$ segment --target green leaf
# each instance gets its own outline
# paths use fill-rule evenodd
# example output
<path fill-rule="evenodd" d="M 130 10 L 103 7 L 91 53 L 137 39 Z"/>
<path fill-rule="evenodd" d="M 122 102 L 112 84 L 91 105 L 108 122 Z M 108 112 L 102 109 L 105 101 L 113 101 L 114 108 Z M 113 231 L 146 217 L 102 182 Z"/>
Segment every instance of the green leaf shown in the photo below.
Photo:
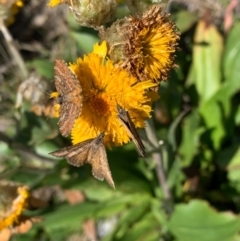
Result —
<path fill-rule="evenodd" d="M 225 50 L 224 53 L 223 63 L 224 75 L 226 79 L 226 83 L 227 81 L 231 87 L 231 91 L 232 93 L 233 94 L 240 90 L 240 80 L 239 82 L 240 76 L 239 68 L 240 56 L 240 43 L 239 38 L 240 26 L 240 22 L 238 22 L 231 30 L 227 37 Z"/>
<path fill-rule="evenodd" d="M 224 83 L 215 95 L 207 101 L 206 101 L 200 106 L 199 111 L 203 118 L 208 129 L 212 130 L 211 134 L 211 138 L 213 142 L 213 146 L 217 149 L 219 148 L 223 137 L 226 135 L 226 131 L 224 125 L 224 121 L 228 116 L 230 112 L 231 108 L 230 103 L 230 97 L 231 93 L 230 86 Z"/>
<path fill-rule="evenodd" d="M 37 73 L 41 76 L 49 79 L 53 78 L 53 63 L 51 61 L 44 59 L 36 59 L 32 61 L 27 64 L 27 66 L 31 67 L 36 69 Z"/>
<path fill-rule="evenodd" d="M 174 20 L 177 26 L 181 32 L 182 33 L 188 30 L 195 24 L 197 20 L 197 16 L 193 14 L 188 11 L 179 11 L 179 12 L 173 15 Z"/>
<path fill-rule="evenodd" d="M 181 144 L 179 148 L 179 152 L 181 156 L 181 162 L 183 166 L 189 166 L 194 157 L 197 153 L 198 152 L 199 140 L 201 134 L 203 130 L 203 129 L 199 127 L 200 123 L 200 117 L 196 110 L 192 112 L 192 113 L 185 118 L 183 122 L 182 133 L 183 133 L 182 140 Z"/>
<path fill-rule="evenodd" d="M 134 194 L 130 195 L 122 195 L 118 197 L 112 198 L 111 200 L 100 203 L 97 209 L 96 210 L 96 216 L 99 217 L 105 217 L 108 215 L 112 215 L 117 213 L 123 210 L 128 206 L 126 205 L 136 204 L 136 206 L 139 202 L 142 203 L 144 199 L 145 200 L 149 198 L 148 196 L 139 194 Z"/>
<path fill-rule="evenodd" d="M 223 61 L 223 67 L 225 79 L 225 82 L 229 84 L 231 92 L 231 96 L 232 95 L 236 93 L 240 90 L 240 83 L 239 79 L 240 71 L 239 65 L 240 59 L 240 44 L 239 40 L 240 22 L 238 22 L 238 23 L 234 25 L 227 37 L 225 51 L 224 50 Z"/>
<path fill-rule="evenodd" d="M 195 82 L 197 91 L 200 97 L 200 101 L 203 102 L 207 100 L 213 96 L 220 87 L 221 79 L 221 58 L 223 46 L 223 41 L 222 37 L 218 32 L 216 27 L 212 24 L 208 24 L 204 21 L 200 21 L 197 27 L 194 39 L 195 44 L 193 48 L 193 59 L 194 71 L 196 79 Z"/>
<path fill-rule="evenodd" d="M 52 232 L 58 230 L 69 230 L 73 231 L 75 230 L 79 230 L 81 226 L 80 225 L 81 222 L 88 218 L 92 218 L 96 215 L 94 215 L 97 205 L 95 203 L 85 202 L 80 204 L 74 205 L 65 205 L 55 208 L 55 210 L 49 210 L 50 212 L 43 215 L 43 220 L 39 225 L 44 226 L 47 232 L 51 233 Z"/>
<path fill-rule="evenodd" d="M 119 240 L 124 241 L 155 241 L 159 240 L 161 236 L 160 233 L 160 226 L 158 226 L 158 223 L 151 213 L 147 213 L 139 222 L 134 223 L 128 230 L 122 239 Z"/>
<path fill-rule="evenodd" d="M 229 164 L 227 168 L 228 170 L 228 176 L 229 180 L 233 181 L 232 182 L 236 181 L 240 183 L 240 148 L 239 146 L 237 150 L 234 154 L 229 161 Z"/>
<path fill-rule="evenodd" d="M 177 128 L 184 117 L 186 115 L 187 111 L 184 111 L 180 113 L 174 120 L 171 124 L 169 128 L 168 134 L 167 137 L 169 144 L 171 144 L 173 151 L 176 151 L 177 147 L 177 143 L 176 136 Z"/>
<path fill-rule="evenodd" d="M 119 220 L 116 229 L 117 230 L 116 235 L 117 238 L 122 238 L 129 228 L 141 218 L 147 211 L 148 208 L 149 210 L 149 201 L 146 202 L 146 200 L 142 200 L 141 202 L 136 205 L 136 204 L 131 208 L 126 210 L 126 211 Z"/>
<path fill-rule="evenodd" d="M 83 53 L 88 53 L 93 51 L 93 47 L 95 43 L 99 41 L 99 38 L 89 33 L 77 32 L 72 31 L 71 33 L 70 31 L 71 36 L 75 39 L 77 43 L 79 48 L 80 48 Z"/>
<path fill-rule="evenodd" d="M 240 125 L 240 104 L 237 108 L 236 113 L 234 118 L 235 120 L 235 125 Z"/>
<path fill-rule="evenodd" d="M 211 207 L 209 205 L 206 201 L 194 200 L 187 204 L 182 204 L 176 205 L 173 213 L 168 225 L 170 230 L 176 237 L 178 241 L 232 241 L 234 236 L 239 232 L 240 226 L 240 218 L 230 213 L 222 213 L 218 212 Z"/>
<path fill-rule="evenodd" d="M 222 169 L 226 169 L 232 166 L 233 170 L 235 165 L 231 165 L 231 161 L 238 151 L 239 147 L 239 144 L 237 143 L 232 145 L 227 148 L 224 149 L 219 152 L 218 153 L 217 163 Z M 240 163 L 240 160 L 239 161 Z"/>

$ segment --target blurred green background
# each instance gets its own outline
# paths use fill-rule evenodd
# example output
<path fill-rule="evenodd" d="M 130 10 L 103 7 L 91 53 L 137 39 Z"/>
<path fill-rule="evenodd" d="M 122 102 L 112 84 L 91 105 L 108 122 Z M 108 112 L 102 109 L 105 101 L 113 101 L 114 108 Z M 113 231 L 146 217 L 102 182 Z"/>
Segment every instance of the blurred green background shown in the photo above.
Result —
<path fill-rule="evenodd" d="M 107 240 L 126 241 L 236 241 L 240 240 L 240 79 L 240 4 L 238 0 L 226 1 L 208 0 L 202 1 L 172 1 L 168 9 L 171 13 L 171 18 L 181 30 L 180 49 L 177 53 L 178 68 L 172 71 L 167 82 L 161 84 L 159 91 L 161 98 L 155 103 L 152 121 L 160 145 L 158 149 L 150 151 L 146 160 L 139 158 L 133 143 L 108 151 L 108 159 L 116 190 L 111 189 L 106 182 L 100 182 L 92 177 L 90 166 L 86 165 L 80 168 L 72 167 L 63 159 L 52 158 L 48 153 L 70 144 L 70 140 L 60 136 L 56 119 L 47 117 L 53 107 L 48 94 L 54 91 L 53 70 L 54 59 L 61 58 L 68 62 L 74 62 L 76 58 L 91 51 L 94 43 L 98 41 L 97 32 L 77 25 L 66 6 L 49 9 L 46 1 L 32 1 L 24 1 L 24 6 L 15 17 L 14 23 L 7 27 L 13 41 L 7 39 L 2 29 L 0 36 L 0 178 L 27 184 L 35 194 L 48 202 L 48 207 L 32 211 L 28 211 L 25 215 L 42 217 L 42 221 L 36 224 L 26 233 L 12 236 L 11 240 L 56 241 Z M 153 160 L 154 153 L 161 154 L 166 180 L 164 188 L 169 190 L 169 197 L 159 183 L 159 163 Z M 11 51 L 12 44 L 23 58 L 23 66 L 19 66 Z M 118 8 L 116 19 L 130 14 L 123 2 Z"/>

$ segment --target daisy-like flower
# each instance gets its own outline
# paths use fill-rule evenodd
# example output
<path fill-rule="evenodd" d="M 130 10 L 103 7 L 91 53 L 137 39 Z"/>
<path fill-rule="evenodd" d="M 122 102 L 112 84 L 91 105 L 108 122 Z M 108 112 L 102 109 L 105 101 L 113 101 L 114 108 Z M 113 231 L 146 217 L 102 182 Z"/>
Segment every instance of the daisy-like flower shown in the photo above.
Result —
<path fill-rule="evenodd" d="M 81 58 L 79 58 L 75 64 L 70 64 L 70 69 L 74 72 L 78 79 L 82 88 L 82 96 L 83 100 L 81 116 L 76 119 L 75 124 L 71 132 L 73 145 L 88 139 L 94 138 L 100 133 L 104 131 L 105 132 L 105 136 L 104 140 L 106 145 L 121 145 L 129 141 L 128 133 L 122 125 L 118 118 L 117 105 L 119 105 L 128 112 L 133 122 L 136 127 L 144 127 L 144 120 L 150 117 L 151 107 L 152 101 L 156 98 L 156 94 L 152 92 L 147 92 L 149 88 L 156 86 L 152 81 L 139 82 L 126 71 L 120 68 L 116 68 L 111 60 L 106 60 L 105 58 L 107 51 L 106 41 L 100 45 L 96 44 L 93 52 Z"/>
<path fill-rule="evenodd" d="M 112 60 L 128 71 L 134 76 L 138 78 L 141 82 L 150 79 L 154 82 L 159 82 L 167 79 L 168 73 L 171 68 L 175 66 L 174 64 L 175 54 L 177 47 L 177 41 L 179 38 L 179 34 L 174 23 L 170 21 L 167 14 L 163 12 L 159 5 L 152 5 L 147 12 L 143 13 L 142 17 L 134 16 L 136 17 L 129 17 L 128 19 L 119 21 L 114 24 L 102 34 L 101 38 L 106 39 L 109 45 L 109 55 Z"/>
<path fill-rule="evenodd" d="M 49 7 L 54 7 L 63 3 L 67 2 L 69 0 L 50 0 L 50 2 L 48 4 Z"/>
<path fill-rule="evenodd" d="M 23 211 L 27 206 L 29 195 L 29 191 L 27 187 L 23 186 L 3 185 L 1 183 L 0 187 L 1 191 L 1 196 L 0 200 L 1 204 L 0 221 L 0 231 L 6 228 L 13 226 L 18 223 L 20 217 Z"/>

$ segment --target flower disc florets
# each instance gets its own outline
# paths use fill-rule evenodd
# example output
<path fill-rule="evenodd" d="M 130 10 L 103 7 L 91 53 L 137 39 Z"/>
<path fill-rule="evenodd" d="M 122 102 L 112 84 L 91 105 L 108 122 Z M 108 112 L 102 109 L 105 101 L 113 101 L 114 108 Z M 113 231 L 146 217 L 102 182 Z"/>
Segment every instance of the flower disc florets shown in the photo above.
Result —
<path fill-rule="evenodd" d="M 163 12 L 159 5 L 152 5 L 148 11 L 144 13 L 142 17 L 135 16 L 127 18 L 126 20 L 119 21 L 114 24 L 102 34 L 102 38 L 107 40 L 109 47 L 109 55 L 112 60 L 120 66 L 125 69 L 138 79 L 138 80 L 143 81 L 151 79 L 154 82 L 159 82 L 166 79 L 170 70 L 174 65 L 175 54 L 177 47 L 177 41 L 179 38 L 179 34 L 174 23 L 169 20 L 168 15 Z M 115 37 L 117 33 L 118 37 Z"/>

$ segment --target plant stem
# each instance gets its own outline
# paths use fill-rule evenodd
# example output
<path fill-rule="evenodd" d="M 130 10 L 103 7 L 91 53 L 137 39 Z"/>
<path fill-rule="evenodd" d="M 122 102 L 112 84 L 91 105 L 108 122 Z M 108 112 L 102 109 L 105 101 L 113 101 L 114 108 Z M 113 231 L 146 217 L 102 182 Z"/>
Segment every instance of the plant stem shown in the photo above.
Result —
<path fill-rule="evenodd" d="M 25 65 L 23 60 L 19 52 L 14 45 L 12 37 L 10 33 L 3 22 L 1 20 L 0 23 L 0 29 L 2 33 L 9 51 L 11 55 L 14 62 L 15 63 L 16 63 L 19 68 L 20 72 L 20 75 L 22 79 L 26 79 L 28 75 L 28 72 Z"/>
<path fill-rule="evenodd" d="M 162 155 L 158 139 L 157 140 L 156 132 L 155 128 L 151 119 L 148 119 L 146 123 L 146 133 L 149 140 L 155 148 L 154 153 L 153 151 L 152 157 L 156 165 L 156 172 L 160 186 L 162 187 L 164 197 L 166 201 L 168 200 L 170 201 L 172 197 L 171 198 L 171 193 L 168 186 L 165 173 L 164 171 Z"/>

